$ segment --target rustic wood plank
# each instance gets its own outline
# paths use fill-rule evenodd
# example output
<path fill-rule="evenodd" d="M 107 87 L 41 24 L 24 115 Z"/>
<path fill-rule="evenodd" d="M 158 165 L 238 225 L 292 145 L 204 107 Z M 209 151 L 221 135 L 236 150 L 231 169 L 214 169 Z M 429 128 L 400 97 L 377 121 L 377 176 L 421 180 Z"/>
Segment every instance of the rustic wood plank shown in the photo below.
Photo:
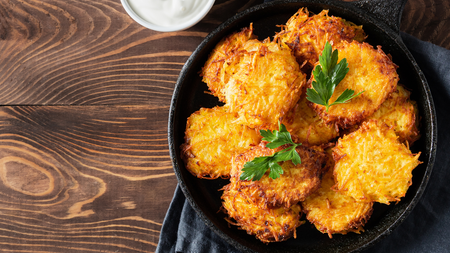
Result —
<path fill-rule="evenodd" d="M 162 222 L 167 208 L 170 202 L 176 183 L 168 152 L 167 133 L 167 107 L 134 106 L 4 106 L 0 108 L 0 175 L 3 182 L 0 186 L 0 248 L 6 250 L 80 252 L 148 252 L 156 247 Z"/>
<path fill-rule="evenodd" d="M 193 43 L 182 43 L 178 40 L 168 44 L 167 40 L 174 36 L 186 37 L 188 41 L 196 37 L 204 37 L 204 33 L 192 32 L 181 32 L 177 34 L 160 34 L 144 28 L 135 23 L 123 12 L 119 3 L 105 3 L 74 1 L 57 1 L 53 5 L 43 1 L 26 3 L 22 2 L 5 6 L 6 24 L 17 24 L 6 28 L 5 40 L 2 44 L 2 62 L 0 70 L 2 82 L 1 87 L 2 94 L 0 98 L 3 104 L 91 104 L 156 103 L 170 100 L 173 87 L 180 69 L 192 49 L 185 46 Z M 177 51 L 171 52 L 167 45 L 178 47 Z"/>

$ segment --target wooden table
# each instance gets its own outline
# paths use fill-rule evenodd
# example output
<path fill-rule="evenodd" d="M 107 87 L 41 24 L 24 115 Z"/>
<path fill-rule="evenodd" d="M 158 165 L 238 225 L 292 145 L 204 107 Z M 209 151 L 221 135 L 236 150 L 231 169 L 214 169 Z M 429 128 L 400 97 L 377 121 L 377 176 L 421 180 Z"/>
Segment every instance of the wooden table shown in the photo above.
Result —
<path fill-rule="evenodd" d="M 170 160 L 167 139 L 167 122 L 170 101 L 177 77 L 184 63 L 203 38 L 219 24 L 235 13 L 262 2 L 262 0 L 218 0 L 209 14 L 202 22 L 186 31 L 167 33 L 154 32 L 135 23 L 126 13 L 118 0 L 0 0 L 0 251 L 19 252 L 151 252 L 155 250 L 163 220 L 177 183 Z M 400 29 L 422 39 L 450 49 L 450 2 L 446 0 L 409 0 L 405 8 Z"/>

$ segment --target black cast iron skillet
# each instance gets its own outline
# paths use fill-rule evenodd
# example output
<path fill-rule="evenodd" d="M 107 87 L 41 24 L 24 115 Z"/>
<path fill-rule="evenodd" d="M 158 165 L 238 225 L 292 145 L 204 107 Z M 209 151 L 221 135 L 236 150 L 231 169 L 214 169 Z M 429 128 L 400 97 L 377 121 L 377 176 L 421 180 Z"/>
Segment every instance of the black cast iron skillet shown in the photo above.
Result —
<path fill-rule="evenodd" d="M 403 43 L 399 35 L 400 16 L 406 0 L 387 1 L 383 0 L 367 0 L 350 3 L 326 0 L 314 0 L 290 1 L 277 1 L 256 6 L 235 15 L 210 33 L 189 58 L 182 70 L 176 85 L 171 104 L 168 129 L 170 152 L 175 172 L 180 186 L 190 204 L 207 226 L 232 245 L 245 252 L 351 252 L 367 248 L 386 236 L 406 218 L 418 201 L 426 186 L 431 173 L 435 157 L 437 137 L 436 117 L 433 103 L 429 88 L 424 76 L 412 56 Z M 297 239 L 292 238 L 284 242 L 265 244 L 235 226 L 230 226 L 224 219 L 225 215 L 218 211 L 221 206 L 221 188 L 229 182 L 221 179 L 213 180 L 197 179 L 186 170 L 180 156 L 180 146 L 183 142 L 186 120 L 189 115 L 203 107 L 211 107 L 220 104 L 216 98 L 206 93 L 207 87 L 201 80 L 198 73 L 215 45 L 223 38 L 232 32 L 237 31 L 253 22 L 254 32 L 261 39 L 272 36 L 280 30 L 275 25 L 284 24 L 300 7 L 307 7 L 310 12 L 318 13 L 323 9 L 329 9 L 329 15 L 338 16 L 362 26 L 368 36 L 367 42 L 374 46 L 380 44 L 385 52 L 392 55 L 394 61 L 399 67 L 400 82 L 412 91 L 412 99 L 417 101 L 421 118 L 421 138 L 412 147 L 413 152 L 421 152 L 420 160 L 424 162 L 413 171 L 413 182 L 406 195 L 398 204 L 385 205 L 376 204 L 373 213 L 362 234 L 334 235 L 332 239 L 319 232 L 308 223 L 297 228 Z"/>

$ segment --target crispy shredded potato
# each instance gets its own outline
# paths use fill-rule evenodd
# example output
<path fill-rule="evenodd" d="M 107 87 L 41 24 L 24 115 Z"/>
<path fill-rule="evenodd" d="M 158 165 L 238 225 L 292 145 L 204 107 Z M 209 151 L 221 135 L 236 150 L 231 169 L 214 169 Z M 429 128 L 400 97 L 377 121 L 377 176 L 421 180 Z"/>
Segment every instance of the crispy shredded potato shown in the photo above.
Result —
<path fill-rule="evenodd" d="M 304 145 L 318 145 L 325 144 L 338 137 L 339 133 L 337 127 L 334 125 L 327 125 L 318 114 L 307 105 L 306 94 L 303 94 L 301 98 L 294 108 L 289 111 L 283 118 L 282 123 L 286 126 L 287 130 L 291 133 L 293 140 L 297 143 L 301 143 Z"/>
<path fill-rule="evenodd" d="M 324 10 L 316 15 L 311 15 L 306 8 L 301 8 L 297 13 L 292 16 L 283 27 L 282 31 L 275 36 L 283 42 L 287 44 L 293 51 L 299 65 L 304 65 L 302 69 L 305 73 L 309 73 L 318 60 L 327 40 L 333 47 L 344 41 L 349 41 L 356 40 L 361 42 L 366 38 L 362 26 L 358 26 L 341 18 L 328 15 L 328 10 Z"/>
<path fill-rule="evenodd" d="M 229 178 L 231 167 L 231 158 L 236 152 L 240 153 L 250 148 L 251 145 L 257 145 L 261 139 L 259 132 L 246 126 L 234 122 L 238 116 L 234 113 L 227 112 L 226 108 L 217 106 L 211 109 L 203 108 L 193 114 L 188 118 L 185 135 L 185 143 L 181 146 L 182 156 L 188 170 L 194 175 L 200 178 L 214 179 L 220 177 L 225 178 Z"/>
<path fill-rule="evenodd" d="M 328 234 L 331 239 L 333 234 L 346 234 L 350 232 L 360 233 L 363 229 L 363 227 L 372 214 L 372 210 L 373 202 L 358 202 L 353 198 L 335 191 L 331 189 L 335 183 L 333 175 L 333 170 L 329 170 L 323 177 L 320 189 L 308 197 L 305 201 L 301 203 L 303 210 L 306 214 L 306 217 L 320 232 Z"/>
<path fill-rule="evenodd" d="M 347 59 L 349 71 L 343 80 L 337 86 L 330 100 L 331 104 L 334 100 L 347 89 L 355 90 L 355 94 L 365 91 L 360 95 L 345 104 L 337 104 L 330 107 L 327 113 L 325 106 L 309 102 L 308 104 L 328 123 L 335 123 L 342 128 L 348 128 L 360 122 L 374 113 L 396 88 L 399 77 L 396 71 L 397 66 L 392 61 L 382 50 L 379 45 L 376 51 L 370 44 L 353 41 L 350 43 L 344 41 L 333 49 L 338 49 L 340 62 L 343 58 Z M 309 80 L 312 81 L 313 77 Z"/>
<path fill-rule="evenodd" d="M 270 149 L 265 147 L 265 141 L 258 146 L 254 146 L 251 150 L 235 156 L 232 161 L 231 180 L 237 184 L 241 188 L 248 188 L 247 192 L 252 192 L 252 198 L 260 198 L 265 201 L 254 201 L 263 204 L 263 208 L 281 206 L 290 207 L 305 199 L 309 195 L 320 187 L 320 180 L 326 160 L 323 152 L 300 146 L 296 148 L 301 158 L 301 164 L 295 165 L 290 161 L 283 162 L 279 163 L 285 172 L 277 179 L 273 179 L 268 176 L 269 170 L 266 173 L 259 181 L 243 181 L 239 180 L 243 167 L 245 163 L 252 160 L 256 157 L 265 156 L 269 156 L 278 151 L 287 147 L 283 146 L 276 149 Z"/>
<path fill-rule="evenodd" d="M 336 180 L 335 190 L 352 197 L 358 201 L 369 202 L 373 201 L 388 204 L 392 201 L 399 201 L 405 194 L 412 182 L 412 170 L 421 163 L 418 159 L 420 154 L 412 154 L 410 150 L 403 144 L 399 140 L 393 129 L 389 128 L 385 123 L 375 120 L 371 120 L 363 123 L 360 129 L 338 140 L 337 144 L 333 149 L 333 157 L 335 161 L 334 175 Z"/>
<path fill-rule="evenodd" d="M 406 142 L 410 145 L 420 137 L 418 127 L 418 111 L 416 103 L 410 100 L 410 92 L 400 85 L 398 85 L 396 90 L 390 96 L 373 115 L 367 119 L 375 119 L 383 121 L 389 126 L 393 127 L 401 142 Z"/>
<path fill-rule="evenodd" d="M 271 41 L 268 37 L 263 43 L 254 38 L 252 26 L 239 32 L 231 35 L 217 45 L 202 70 L 203 79 L 207 84 L 211 92 L 229 107 L 229 111 L 238 113 L 240 122 L 253 128 L 262 129 L 276 129 L 279 121 L 297 102 L 301 94 L 301 88 L 306 85 L 306 75 L 302 73 L 291 51 L 286 45 Z"/>
<path fill-rule="evenodd" d="M 252 40 L 256 40 L 257 38 L 253 33 L 253 28 L 252 24 L 248 27 L 244 28 L 239 32 L 234 33 L 221 40 L 216 46 L 202 69 L 201 73 L 203 80 L 208 86 L 213 95 L 217 96 L 221 102 L 225 102 L 225 98 L 222 92 L 225 84 L 233 74 L 232 70 L 226 67 L 239 59 L 240 55 L 238 52 L 247 41 Z"/>
<path fill-rule="evenodd" d="M 233 68 L 234 75 L 232 75 L 222 90 L 226 104 L 230 111 L 238 113 L 240 117 L 240 122 L 253 128 L 262 129 L 277 129 L 279 120 L 296 104 L 300 97 L 301 93 L 301 89 L 306 83 L 306 78 L 304 74 L 300 72 L 299 67 L 289 48 L 287 46 L 268 41 L 262 42 L 251 40 L 244 44 L 240 52 L 239 62 L 232 63 L 228 68 Z"/>
<path fill-rule="evenodd" d="M 289 208 L 283 206 L 275 208 L 263 208 L 255 202 L 255 198 L 249 197 L 248 189 L 245 188 L 241 189 L 237 184 L 231 183 L 224 187 L 224 191 L 222 196 L 223 206 L 229 216 L 237 222 L 227 219 L 228 223 L 238 226 L 249 234 L 254 235 L 260 240 L 265 243 L 272 242 L 277 242 L 284 241 L 292 237 L 296 238 L 296 228 L 305 222 L 300 221 L 301 213 L 301 209 L 300 205 L 294 205 Z"/>

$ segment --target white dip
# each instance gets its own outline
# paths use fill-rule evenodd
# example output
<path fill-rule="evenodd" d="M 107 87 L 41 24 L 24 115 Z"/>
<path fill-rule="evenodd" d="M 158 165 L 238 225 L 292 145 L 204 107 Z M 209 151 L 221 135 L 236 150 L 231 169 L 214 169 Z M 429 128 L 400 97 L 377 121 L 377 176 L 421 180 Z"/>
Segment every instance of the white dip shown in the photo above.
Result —
<path fill-rule="evenodd" d="M 188 22 L 191 20 L 205 8 L 205 4 L 208 0 L 128 0 L 129 5 L 138 16 L 147 21 L 156 25 L 164 26 L 168 27 Z"/>

